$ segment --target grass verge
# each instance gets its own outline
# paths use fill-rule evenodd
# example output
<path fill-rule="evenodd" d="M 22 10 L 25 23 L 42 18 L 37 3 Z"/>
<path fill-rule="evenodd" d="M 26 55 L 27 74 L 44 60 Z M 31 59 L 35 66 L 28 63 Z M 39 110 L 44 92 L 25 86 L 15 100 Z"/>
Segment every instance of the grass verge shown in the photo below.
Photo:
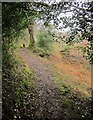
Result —
<path fill-rule="evenodd" d="M 61 77 L 58 75 L 57 75 L 54 80 L 54 84 L 55 83 L 57 87 L 60 92 L 61 107 L 63 110 L 65 115 L 65 119 L 69 119 L 74 120 L 74 119 L 78 120 L 79 119 L 83 119 L 88 118 L 86 119 L 91 119 L 91 99 L 92 99 L 91 97 L 87 97 L 83 95 L 80 95 L 82 94 L 75 92 L 77 91 L 74 91 L 73 87 L 70 86 L 69 83 L 67 83 L 64 79 L 64 77 L 62 81 L 62 77 Z M 65 80 L 67 78 L 66 76 Z"/>

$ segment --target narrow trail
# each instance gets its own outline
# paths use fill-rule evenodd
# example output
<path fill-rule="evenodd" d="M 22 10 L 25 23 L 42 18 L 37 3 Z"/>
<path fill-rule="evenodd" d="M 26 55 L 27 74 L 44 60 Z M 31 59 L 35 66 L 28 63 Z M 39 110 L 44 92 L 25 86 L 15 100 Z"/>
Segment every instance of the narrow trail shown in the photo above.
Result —
<path fill-rule="evenodd" d="M 56 119 L 61 119 L 63 115 L 64 117 L 63 107 L 61 110 L 60 94 L 56 86 L 53 81 L 53 74 L 51 68 L 50 70 L 50 66 L 45 63 L 42 59 L 38 57 L 34 54 L 29 52 L 25 49 L 26 50 L 22 49 L 19 51 L 20 55 L 20 56 L 29 66 L 30 67 L 36 72 L 37 81 L 36 85 L 37 83 L 36 92 L 37 90 L 36 99 L 37 108 L 38 108 L 35 112 L 35 117 L 40 119 L 42 118 L 43 119 L 51 119 L 49 120 Z"/>

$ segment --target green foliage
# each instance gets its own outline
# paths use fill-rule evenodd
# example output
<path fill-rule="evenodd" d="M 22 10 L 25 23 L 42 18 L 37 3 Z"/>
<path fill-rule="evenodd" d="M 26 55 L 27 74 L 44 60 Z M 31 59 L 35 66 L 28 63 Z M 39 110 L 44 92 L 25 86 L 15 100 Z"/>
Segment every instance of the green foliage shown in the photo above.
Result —
<path fill-rule="evenodd" d="M 87 52 L 86 48 L 87 50 L 87 47 L 78 46 L 76 47 L 77 49 L 82 51 L 84 57 L 85 56 L 86 57 Z"/>
<path fill-rule="evenodd" d="M 93 64 L 92 60 L 93 62 L 93 56 L 92 58 L 93 54 L 92 56 L 93 51 L 92 53 L 93 49 L 93 40 L 91 38 L 91 41 L 90 41 L 88 45 L 87 43 L 87 47 L 83 48 L 85 47 L 79 46 L 78 45 L 77 49 L 80 50 L 84 53 L 84 56 L 87 57 L 85 58 L 89 60 L 90 64 Z M 68 45 L 73 45 L 74 43 L 78 43 L 82 41 L 83 40 L 84 40 L 82 36 L 81 37 L 77 37 L 73 34 L 71 34 L 67 37 L 66 42 Z"/>
<path fill-rule="evenodd" d="M 77 49 L 82 51 L 84 57 L 89 60 L 90 64 L 93 64 L 93 43 L 91 42 L 92 43 L 88 43 L 86 47 L 78 46 L 76 47 Z"/>
<path fill-rule="evenodd" d="M 68 44 L 72 44 L 81 42 L 83 39 L 83 37 L 78 34 L 76 30 L 76 32 L 71 31 L 69 32 L 68 33 L 68 37 L 66 39 L 66 43 Z"/>
<path fill-rule="evenodd" d="M 38 54 L 46 56 L 51 54 L 51 53 L 53 46 L 52 47 L 53 43 L 53 36 L 47 31 L 41 31 L 37 36 L 37 41 L 36 45 L 35 50 Z"/>
<path fill-rule="evenodd" d="M 45 51 L 50 50 L 51 50 L 52 36 L 48 35 L 48 33 L 41 33 L 41 34 L 38 38 L 38 47 L 39 47 L 45 50 Z"/>
<path fill-rule="evenodd" d="M 11 2 L 7 3 L 8 2 L 3 2 L 2 5 L 2 14 L 3 12 L 2 21 L 3 29 L 2 33 L 3 31 L 3 36 L 9 36 L 7 37 L 12 36 L 13 38 L 19 36 L 20 36 L 20 34 L 21 30 L 27 28 L 28 24 L 31 23 L 36 16 L 36 13 L 31 10 L 31 3 L 27 2 L 28 3 L 23 2 L 19 2 L 15 3 Z"/>
<path fill-rule="evenodd" d="M 93 39 L 86 48 L 85 51 L 87 54 L 87 56 L 86 56 L 90 61 L 91 64 L 93 64 Z"/>
<path fill-rule="evenodd" d="M 32 3 L 28 2 L 15 2 L 17 3 L 9 2 L 3 2 L 2 5 L 2 30 L 3 38 L 2 42 L 3 46 L 2 70 L 3 72 L 2 76 L 3 82 L 3 119 L 1 120 L 16 120 L 20 119 L 24 120 L 33 118 L 33 115 L 32 110 L 33 112 L 36 106 L 33 107 L 33 105 L 32 100 L 34 103 L 33 95 L 30 95 L 31 92 L 33 87 L 33 81 L 34 79 L 32 75 L 28 69 L 27 66 L 22 66 L 24 65 L 19 63 L 15 58 L 13 51 L 15 48 L 15 42 L 18 38 L 23 29 L 27 28 L 28 24 L 34 20 L 37 16 L 37 13 L 40 13 L 40 15 L 43 15 L 43 20 L 47 21 L 47 23 L 52 20 L 54 20 L 54 23 L 58 25 L 58 16 L 60 12 L 61 14 L 62 9 L 64 10 L 69 8 L 69 4 L 64 2 L 57 5 L 55 4 L 49 6 L 49 5 L 42 3 L 43 2 L 37 3 L 35 1 L 32 8 Z M 39 54 L 48 55 L 49 55 L 52 48 L 52 36 L 47 33 L 48 32 L 43 32 L 38 38 L 38 40 L 36 50 Z M 76 17 L 79 18 L 80 25 L 83 30 L 86 29 L 85 23 L 83 24 L 81 23 L 83 23 L 80 19 L 80 18 L 85 18 L 83 17 L 79 17 L 79 15 Z M 91 9 L 87 11 L 87 16 L 91 14 L 88 14 L 89 11 L 91 13 L 93 5 L 92 7 L 91 4 L 92 6 L 91 2 L 88 6 L 90 6 Z M 88 51 L 90 58 L 89 56 L 89 60 L 93 55 L 89 53 L 93 47 L 89 47 L 89 51 Z M 77 5 L 75 8 L 77 12 Z M 82 11 L 82 16 L 83 16 L 84 11 L 83 13 Z M 90 27 L 91 29 L 92 31 L 92 27 Z M 82 20 L 85 21 L 85 20 L 85 19 Z M 89 21 L 90 20 L 86 20 L 87 21 Z"/>
<path fill-rule="evenodd" d="M 6 3 L 2 3 L 2 25 L 2 32 L 3 36 L 2 43 L 3 56 L 2 61 L 2 73 L 3 85 L 2 83 L 3 89 L 3 93 L 2 97 L 3 101 L 3 116 L 2 120 L 10 120 L 17 119 L 17 120 L 21 118 L 22 120 L 26 118 L 27 117 L 26 113 L 31 110 L 31 108 L 32 104 L 29 103 L 32 103 L 28 101 L 30 98 L 29 94 L 31 93 L 33 86 L 33 79 L 34 79 L 31 71 L 28 70 L 27 66 L 23 66 L 25 65 L 21 64 L 21 61 L 14 59 L 17 57 L 14 55 L 14 51 L 16 47 L 17 47 L 15 43 L 19 40 L 18 39 L 22 34 L 24 29 L 27 28 L 29 21 L 26 16 L 26 13 L 28 13 L 27 15 L 31 21 L 33 17 L 29 17 L 32 15 L 33 16 L 30 10 L 31 9 L 31 5 L 29 9 L 29 7 L 30 3 L 22 3 L 24 2 L 19 3 L 5 2 Z M 28 110 L 27 105 L 28 103 L 30 107 Z"/>
<path fill-rule="evenodd" d="M 34 72 L 30 70 L 28 66 L 24 64 L 22 64 L 20 60 L 18 58 L 16 59 L 15 60 L 16 56 L 12 57 L 10 56 L 12 55 L 10 55 L 7 62 L 6 62 L 7 64 L 6 65 L 4 60 L 3 65 L 3 77 L 2 75 L 3 81 L 3 97 L 2 95 L 3 103 L 3 116 L 2 120 L 7 120 L 7 119 L 11 120 L 16 119 L 18 120 L 20 118 L 24 120 L 27 115 L 28 113 L 29 115 L 28 111 L 31 112 L 32 106 L 33 106 L 31 102 L 30 100 L 29 102 L 29 98 L 31 100 L 34 98 L 31 96 L 30 95 L 34 89 L 34 83 L 35 79 L 34 76 Z M 28 109 L 28 103 L 30 107 Z M 12 60 L 11 61 L 11 62 L 8 61 Z"/>
<path fill-rule="evenodd" d="M 3 15 L 2 19 L 3 31 L 2 29 L 3 35 L 4 38 L 5 36 L 14 38 L 15 37 L 17 38 L 20 34 L 21 30 L 26 28 L 30 22 L 35 21 L 36 18 L 41 18 L 42 20 L 45 24 L 47 26 L 50 22 L 51 21 L 54 23 L 57 28 L 61 29 L 69 26 L 75 35 L 77 32 L 77 31 L 81 32 L 83 38 L 88 38 L 89 41 L 92 41 L 92 34 L 93 30 L 92 23 L 93 2 L 82 3 L 74 2 L 68 3 L 70 2 L 62 2 L 54 3 L 50 5 L 46 3 L 43 1 L 39 2 L 26 2 L 28 3 L 23 2 L 11 3 L 13 2 L 8 3 L 4 3 L 3 1 L 2 8 Z M 60 14 L 66 12 L 64 13 L 71 12 L 69 11 L 73 12 L 73 13 L 72 17 L 69 17 L 69 18 L 65 16 L 62 17 Z M 69 39 L 68 38 L 67 43 L 73 40 L 77 41 L 78 40 L 73 39 L 74 37 L 72 34 Z M 62 23 L 62 27 L 59 27 L 59 23 Z M 91 61 L 93 60 L 91 57 L 93 56 L 87 58 L 91 59 L 89 60 Z M 70 9 L 74 8 L 73 9 L 73 10 Z M 11 39 L 12 41 L 14 40 L 12 39 Z M 87 9 L 90 8 L 89 10 Z M 8 42 L 10 42 L 9 40 Z"/>
<path fill-rule="evenodd" d="M 63 57 L 65 57 L 69 56 L 70 52 L 70 50 L 74 47 L 71 45 L 66 45 L 62 51 L 61 52 Z"/>
<path fill-rule="evenodd" d="M 91 97 L 86 97 L 82 95 L 81 95 L 78 93 L 76 93 L 72 86 L 65 81 L 68 79 L 70 79 L 65 76 L 64 77 L 63 79 L 60 75 L 57 75 L 54 80 L 54 81 L 58 88 L 60 92 L 61 101 L 62 105 L 61 103 L 63 110 L 64 108 L 63 112 L 65 112 L 65 115 L 66 119 L 75 119 L 73 118 L 79 119 L 88 118 L 86 119 L 91 119 L 91 99 L 92 101 Z"/>

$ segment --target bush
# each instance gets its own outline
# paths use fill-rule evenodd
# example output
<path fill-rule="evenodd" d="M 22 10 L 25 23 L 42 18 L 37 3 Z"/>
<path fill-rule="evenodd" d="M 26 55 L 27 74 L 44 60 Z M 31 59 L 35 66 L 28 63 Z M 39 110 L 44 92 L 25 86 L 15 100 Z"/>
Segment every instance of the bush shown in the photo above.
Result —
<path fill-rule="evenodd" d="M 65 57 L 69 56 L 70 52 L 70 51 L 73 47 L 74 46 L 66 45 L 65 47 L 61 52 L 63 57 Z"/>
<path fill-rule="evenodd" d="M 38 53 L 39 55 L 44 56 L 49 56 L 51 54 L 53 41 L 53 36 L 51 35 L 46 31 L 42 32 L 42 30 L 37 36 L 37 40 L 36 44 L 35 49 L 34 51 Z"/>

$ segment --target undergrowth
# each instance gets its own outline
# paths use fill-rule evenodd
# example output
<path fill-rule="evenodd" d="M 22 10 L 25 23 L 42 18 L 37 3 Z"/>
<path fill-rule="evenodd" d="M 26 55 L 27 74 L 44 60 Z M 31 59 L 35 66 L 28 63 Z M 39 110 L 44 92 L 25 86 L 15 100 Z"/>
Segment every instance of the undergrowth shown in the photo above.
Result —
<path fill-rule="evenodd" d="M 32 114 L 33 116 L 33 113 L 31 113 L 33 108 L 33 103 L 34 101 L 32 93 L 33 93 L 35 85 L 35 73 L 31 70 L 29 68 L 25 63 L 21 61 L 21 59 L 13 55 L 14 56 L 10 55 L 8 56 L 7 65 L 5 61 L 6 61 L 5 56 L 4 56 L 3 60 L 5 60 L 3 63 L 3 77 L 2 75 L 3 81 L 3 112 L 3 116 L 2 120 L 16 120 L 20 119 L 25 120 L 26 118 L 28 119 L 30 115 L 30 119 Z M 34 108 L 35 110 L 35 105 Z"/>
<path fill-rule="evenodd" d="M 37 40 L 33 51 L 40 55 L 42 57 L 47 57 L 51 55 L 51 52 L 53 48 L 53 44 L 52 46 L 53 42 L 53 36 L 51 34 L 50 35 L 48 31 L 42 31 L 42 29 L 40 33 L 40 30 L 37 36 Z"/>
<path fill-rule="evenodd" d="M 56 76 L 54 79 L 54 82 L 57 86 L 60 92 L 61 104 L 62 109 L 64 109 L 64 113 L 65 115 L 64 119 L 72 120 L 76 119 L 75 120 L 81 119 L 79 120 L 86 119 L 88 120 L 92 118 L 91 113 L 91 103 L 92 97 L 87 97 L 78 93 L 75 91 L 74 90 L 70 85 L 65 82 L 65 80 L 60 80 L 60 77 Z"/>
<path fill-rule="evenodd" d="M 71 49 L 73 49 L 73 46 L 69 45 L 71 46 L 65 45 L 63 49 L 62 51 L 61 49 L 62 57 L 64 58 L 69 56 L 70 54 Z"/>

